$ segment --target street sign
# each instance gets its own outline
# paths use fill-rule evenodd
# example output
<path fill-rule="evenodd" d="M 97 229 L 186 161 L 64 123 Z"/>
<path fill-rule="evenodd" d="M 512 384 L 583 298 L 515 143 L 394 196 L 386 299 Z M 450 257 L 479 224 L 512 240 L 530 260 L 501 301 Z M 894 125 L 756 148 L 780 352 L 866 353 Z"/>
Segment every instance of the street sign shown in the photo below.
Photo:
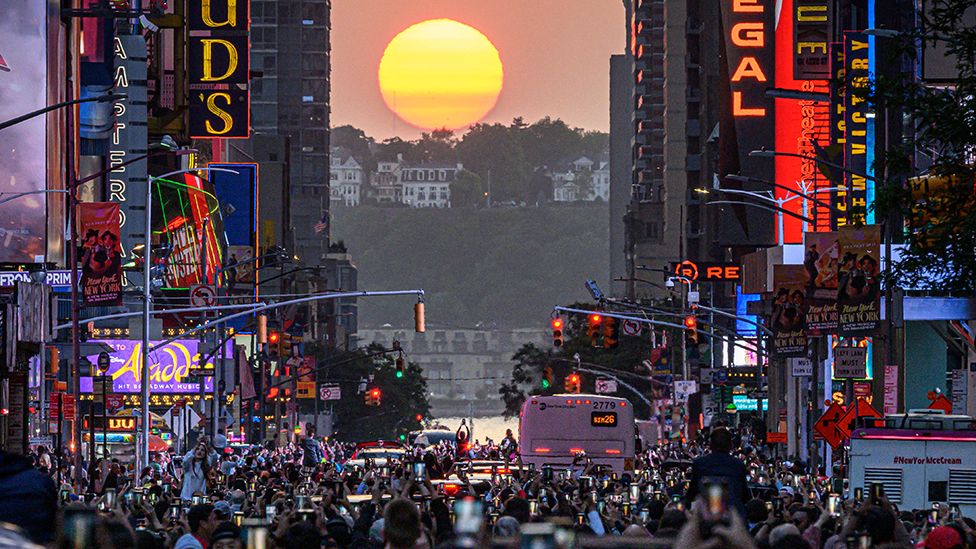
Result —
<path fill-rule="evenodd" d="M 866 353 L 867 349 L 863 347 L 837 347 L 833 349 L 834 357 L 834 368 L 833 379 L 845 379 L 864 378 L 867 376 L 866 369 Z"/>
<path fill-rule="evenodd" d="M 813 373 L 813 361 L 807 358 L 790 358 L 788 360 L 791 366 L 792 376 L 797 378 L 802 377 L 812 377 Z"/>
<path fill-rule="evenodd" d="M 595 386 L 595 392 L 598 394 L 609 394 L 616 393 L 618 389 L 618 384 L 616 380 L 608 379 L 601 379 L 596 379 Z"/>
<path fill-rule="evenodd" d="M 787 433 L 784 432 L 768 431 L 766 435 L 766 442 L 770 444 L 783 444 L 787 443 Z"/>
<path fill-rule="evenodd" d="M 320 400 L 341 400 L 341 391 L 339 385 L 322 385 L 319 389 Z"/>
<path fill-rule="evenodd" d="M 845 410 L 839 404 L 833 403 L 829 407 L 814 425 L 815 432 L 821 435 L 826 442 L 834 448 L 838 448 L 849 435 L 840 422 L 845 414 Z"/>
<path fill-rule="evenodd" d="M 196 366 L 188 368 L 187 373 L 187 377 L 193 377 L 214 376 L 214 368 L 210 367 L 202 366 Z"/>
<path fill-rule="evenodd" d="M 64 405 L 63 418 L 65 420 L 75 420 L 75 403 L 73 395 L 62 393 L 51 393 L 49 403 L 49 419 L 56 422 L 59 410 L 59 395 L 61 395 L 61 401 Z"/>
<path fill-rule="evenodd" d="M 101 375 L 92 377 L 93 397 L 93 401 L 96 403 L 102 403 L 104 400 L 104 395 L 107 393 L 111 393 L 113 389 L 112 380 L 112 376 Z"/>
<path fill-rule="evenodd" d="M 297 398 L 302 399 L 315 399 L 315 381 L 297 381 L 296 394 Z"/>
<path fill-rule="evenodd" d="M 697 392 L 697 382 L 693 380 L 687 380 L 683 381 L 675 381 L 675 395 L 677 400 L 681 402 L 686 402 L 689 396 Z"/>
<path fill-rule="evenodd" d="M 104 351 L 98 354 L 97 366 L 100 372 L 104 373 L 107 372 L 110 366 L 110 355 Z"/>
<path fill-rule="evenodd" d="M 189 289 L 190 295 L 190 303 L 191 307 L 211 307 L 215 306 L 217 301 L 216 296 L 216 290 L 214 286 L 206 284 L 192 284 Z"/>
<path fill-rule="evenodd" d="M 849 405 L 845 415 L 840 419 L 840 424 L 848 434 L 853 431 L 858 417 L 873 417 L 878 418 L 882 417 L 880 413 L 863 398 L 856 398 L 856 405 Z"/>
<path fill-rule="evenodd" d="M 625 320 L 622 324 L 621 329 L 624 335 L 633 337 L 640 336 L 642 332 L 642 326 L 639 322 L 631 320 Z"/>

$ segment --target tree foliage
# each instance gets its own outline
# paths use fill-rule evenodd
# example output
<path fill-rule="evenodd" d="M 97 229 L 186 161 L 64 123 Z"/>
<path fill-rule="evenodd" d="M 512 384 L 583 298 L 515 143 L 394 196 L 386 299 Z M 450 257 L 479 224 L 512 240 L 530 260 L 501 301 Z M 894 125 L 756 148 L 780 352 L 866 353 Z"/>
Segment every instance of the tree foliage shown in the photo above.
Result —
<path fill-rule="evenodd" d="M 876 159 L 875 172 L 880 178 L 875 207 L 879 219 L 903 217 L 907 222 L 904 234 L 908 248 L 894 264 L 895 283 L 908 288 L 937 290 L 954 294 L 971 295 L 976 289 L 976 199 L 974 193 L 973 153 L 976 145 L 976 29 L 962 25 L 966 11 L 976 7 L 976 0 L 934 0 L 922 15 L 923 23 L 912 32 L 896 38 L 886 38 L 894 51 L 891 58 L 879 61 L 904 68 L 918 62 L 919 46 L 945 48 L 947 59 L 954 59 L 957 76 L 949 85 L 930 86 L 904 72 L 894 75 L 881 74 L 873 78 L 863 93 L 880 114 L 902 112 L 908 138 L 903 142 L 895 135 L 886 151 Z M 941 177 L 944 185 L 930 178 L 928 190 L 917 185 L 914 194 L 910 177 L 924 174 Z"/>
<path fill-rule="evenodd" d="M 305 351 L 316 356 L 319 366 L 331 364 L 336 366 L 323 369 L 318 378 L 321 383 L 335 383 L 341 386 L 343 399 L 331 402 L 335 416 L 334 426 L 336 437 L 342 441 L 395 440 L 398 435 L 423 427 L 416 418 L 418 414 L 426 419 L 431 419 L 427 388 L 422 369 L 417 363 L 407 362 L 404 378 L 397 378 L 393 354 L 382 354 L 371 356 L 383 350 L 379 345 L 373 344 L 368 347 L 329 356 L 322 345 L 309 346 Z M 366 406 L 364 395 L 358 392 L 361 380 L 367 380 L 371 374 L 375 377 L 370 387 L 378 387 L 381 391 L 381 405 L 377 407 Z"/>
<path fill-rule="evenodd" d="M 479 207 L 485 203 L 484 186 L 482 179 L 475 173 L 467 170 L 463 170 L 457 174 L 456 179 L 450 186 L 452 207 Z"/>

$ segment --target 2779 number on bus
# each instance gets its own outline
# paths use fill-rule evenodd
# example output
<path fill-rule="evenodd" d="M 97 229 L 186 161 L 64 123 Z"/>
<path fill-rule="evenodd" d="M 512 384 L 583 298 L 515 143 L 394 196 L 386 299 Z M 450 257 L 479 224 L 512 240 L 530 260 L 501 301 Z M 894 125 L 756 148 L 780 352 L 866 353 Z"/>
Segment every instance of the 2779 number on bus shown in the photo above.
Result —
<path fill-rule="evenodd" d="M 591 413 L 591 426 L 598 427 L 615 427 L 617 424 L 617 416 L 616 412 L 599 412 L 595 411 Z"/>

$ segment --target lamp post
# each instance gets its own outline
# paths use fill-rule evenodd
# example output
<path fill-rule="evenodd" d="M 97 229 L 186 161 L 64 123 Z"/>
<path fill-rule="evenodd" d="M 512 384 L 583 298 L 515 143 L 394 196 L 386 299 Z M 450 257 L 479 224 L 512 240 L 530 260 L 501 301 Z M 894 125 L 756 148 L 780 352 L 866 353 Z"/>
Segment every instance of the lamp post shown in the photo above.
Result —
<path fill-rule="evenodd" d="M 95 102 L 103 103 L 104 102 L 110 102 L 126 98 L 125 94 L 108 93 L 104 95 L 92 97 L 70 100 L 47 106 L 6 121 L 0 122 L 0 130 L 2 130 L 54 110 L 82 103 Z"/>
<path fill-rule="evenodd" d="M 151 177 L 146 185 L 145 204 L 144 246 L 145 254 L 143 265 L 143 299 L 141 361 L 141 373 L 140 377 L 141 389 L 141 411 L 142 421 L 138 436 L 138 448 L 136 454 L 136 472 L 149 463 L 149 451 L 148 438 L 151 425 L 149 407 L 149 343 L 151 296 L 151 238 L 152 190 L 156 181 L 181 174 L 199 172 L 212 172 L 216 171 L 237 174 L 237 171 L 224 168 L 200 168 L 171 171 L 159 176 Z"/>

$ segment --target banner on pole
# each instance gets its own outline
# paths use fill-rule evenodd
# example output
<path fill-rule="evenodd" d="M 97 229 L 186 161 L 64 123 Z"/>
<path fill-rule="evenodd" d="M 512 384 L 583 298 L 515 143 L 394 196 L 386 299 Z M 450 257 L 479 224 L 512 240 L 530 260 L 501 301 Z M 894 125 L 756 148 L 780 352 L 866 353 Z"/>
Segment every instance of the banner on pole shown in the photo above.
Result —
<path fill-rule="evenodd" d="M 82 253 L 82 267 L 80 283 L 86 305 L 119 303 L 122 286 L 121 278 L 122 268 L 120 234 L 120 204 L 111 202 L 84 202 L 78 205 Z"/>

